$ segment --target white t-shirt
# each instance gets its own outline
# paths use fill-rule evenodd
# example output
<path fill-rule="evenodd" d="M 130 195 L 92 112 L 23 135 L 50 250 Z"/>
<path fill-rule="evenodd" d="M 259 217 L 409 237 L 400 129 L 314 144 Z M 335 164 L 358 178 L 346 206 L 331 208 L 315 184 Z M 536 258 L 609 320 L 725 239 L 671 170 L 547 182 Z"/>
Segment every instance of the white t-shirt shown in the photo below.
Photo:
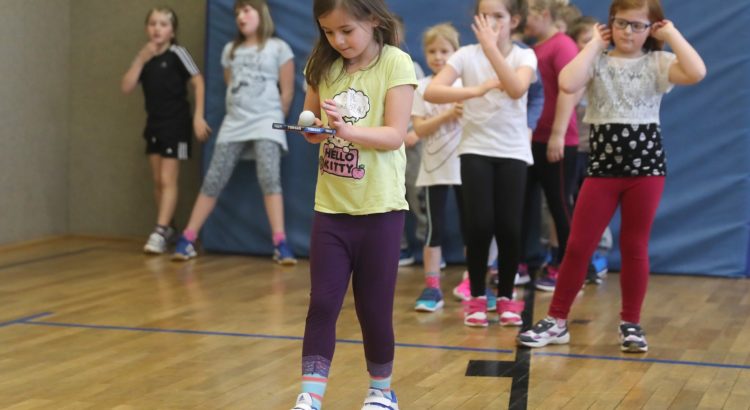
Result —
<path fill-rule="evenodd" d="M 675 53 L 662 51 L 654 51 L 637 58 L 622 58 L 603 53 L 595 60 L 588 72 L 589 80 L 587 87 L 588 104 L 584 118 L 585 122 L 592 124 L 605 124 L 609 123 L 626 124 L 659 124 L 659 112 L 663 94 L 668 93 L 674 86 L 669 80 L 669 69 L 676 59 Z"/>
<path fill-rule="evenodd" d="M 460 166 L 460 160 L 458 156 L 458 149 L 461 139 L 461 127 L 458 121 L 454 121 L 442 124 L 434 134 L 422 138 L 422 155 L 420 168 L 416 182 L 416 186 L 450 185 L 461 185 Z M 429 119 L 453 108 L 454 104 L 432 104 L 424 100 L 424 92 L 433 77 L 429 76 L 420 80 L 417 88 L 414 94 L 412 115 Z M 456 87 L 462 87 L 460 78 L 452 85 Z"/>
<path fill-rule="evenodd" d="M 459 154 L 474 154 L 492 157 L 519 159 L 529 164 L 533 164 L 527 122 L 527 94 L 518 99 L 512 99 L 504 91 L 492 90 L 481 97 L 464 101 L 462 142 L 459 147 Z M 462 47 L 452 55 L 447 64 L 457 72 L 465 87 L 478 86 L 490 79 L 498 77 L 479 45 L 476 44 Z M 511 51 L 505 58 L 509 65 L 515 69 L 525 65 L 536 73 L 537 61 L 534 51 L 530 49 L 524 49 L 514 44 Z M 535 74 L 531 81 L 535 81 Z"/>
<path fill-rule="evenodd" d="M 231 71 L 231 83 L 227 86 L 226 99 L 226 113 L 217 139 L 217 143 L 236 142 L 265 139 L 277 142 L 287 151 L 287 144 L 285 132 L 272 129 L 273 122 L 284 122 L 279 86 L 279 70 L 282 65 L 294 57 L 288 43 L 278 38 L 269 38 L 261 50 L 256 46 L 240 46 L 235 50 L 234 58 L 230 60 L 231 42 L 225 46 L 222 55 L 222 66 Z"/>

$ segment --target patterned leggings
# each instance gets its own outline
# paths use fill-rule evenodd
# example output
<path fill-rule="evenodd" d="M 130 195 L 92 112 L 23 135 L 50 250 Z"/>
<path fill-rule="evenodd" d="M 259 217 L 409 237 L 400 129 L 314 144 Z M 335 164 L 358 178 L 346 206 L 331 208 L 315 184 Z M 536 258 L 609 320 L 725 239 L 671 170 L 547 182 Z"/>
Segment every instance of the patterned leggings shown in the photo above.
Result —
<path fill-rule="evenodd" d="M 255 158 L 258 181 L 263 195 L 278 194 L 282 192 L 280 172 L 281 146 L 274 141 L 259 139 L 261 140 L 224 143 L 217 143 L 214 148 L 212 158 L 201 188 L 201 193 L 212 198 L 218 197 L 219 194 L 226 185 L 236 165 L 245 149 L 252 149 Z"/>

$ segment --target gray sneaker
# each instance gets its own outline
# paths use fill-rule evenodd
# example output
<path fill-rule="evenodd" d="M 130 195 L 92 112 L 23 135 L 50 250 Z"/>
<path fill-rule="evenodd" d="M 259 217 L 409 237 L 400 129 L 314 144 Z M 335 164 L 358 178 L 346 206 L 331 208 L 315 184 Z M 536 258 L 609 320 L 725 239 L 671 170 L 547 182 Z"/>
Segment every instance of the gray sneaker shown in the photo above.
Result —
<path fill-rule="evenodd" d="M 555 318 L 547 317 L 539 321 L 529 330 L 518 335 L 518 344 L 529 347 L 542 347 L 551 344 L 565 344 L 569 343 L 570 337 L 567 326 L 559 327 Z"/>
<path fill-rule="evenodd" d="M 143 249 L 145 253 L 150 254 L 163 254 L 166 250 L 166 241 L 165 237 L 160 234 L 156 232 L 150 233 L 150 235 Z"/>
<path fill-rule="evenodd" d="M 621 343 L 621 351 L 631 353 L 643 353 L 648 351 L 648 345 L 645 337 L 645 333 L 639 324 L 624 323 L 619 326 L 619 335 Z"/>

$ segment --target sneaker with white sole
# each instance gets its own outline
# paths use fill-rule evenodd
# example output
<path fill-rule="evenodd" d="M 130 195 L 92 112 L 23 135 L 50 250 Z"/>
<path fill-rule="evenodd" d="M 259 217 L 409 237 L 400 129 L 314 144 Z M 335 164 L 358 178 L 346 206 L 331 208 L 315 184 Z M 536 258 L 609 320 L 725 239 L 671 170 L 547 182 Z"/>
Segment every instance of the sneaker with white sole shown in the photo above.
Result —
<path fill-rule="evenodd" d="M 543 291 L 549 292 L 553 292 L 555 289 L 559 274 L 558 267 L 553 265 L 546 265 L 543 269 L 544 276 L 536 281 L 535 285 L 536 289 Z"/>
<path fill-rule="evenodd" d="M 622 323 L 619 327 L 619 334 L 621 345 L 621 351 L 629 353 L 643 353 L 648 351 L 648 345 L 645 337 L 645 333 L 639 324 L 627 323 Z"/>
<path fill-rule="evenodd" d="M 193 242 L 189 241 L 183 234 L 178 241 L 171 259 L 174 261 L 186 261 L 194 258 L 197 256 L 197 252 L 195 250 Z"/>
<path fill-rule="evenodd" d="M 431 287 L 425 287 L 418 298 L 415 305 L 415 310 L 419 312 L 434 312 L 444 306 L 444 302 L 443 298 L 442 293 L 439 288 Z"/>
<path fill-rule="evenodd" d="M 313 406 L 313 402 L 312 397 L 309 393 L 302 393 L 298 395 L 298 397 L 295 406 L 290 410 L 320 410 Z"/>
<path fill-rule="evenodd" d="M 467 301 L 471 299 L 470 283 L 468 275 L 468 271 L 464 271 L 461 282 L 453 289 L 452 294 L 460 301 Z"/>
<path fill-rule="evenodd" d="M 605 255 L 597 251 L 593 254 L 588 268 L 587 275 L 585 283 L 594 284 L 601 284 L 606 276 L 608 272 L 608 261 Z"/>
<path fill-rule="evenodd" d="M 480 297 L 474 298 L 463 302 L 464 308 L 464 325 L 471 327 L 487 327 L 489 323 L 487 317 L 487 299 L 485 295 Z"/>
<path fill-rule="evenodd" d="M 401 249 L 400 252 L 399 262 L 398 266 L 401 267 L 406 266 L 410 266 L 414 264 L 416 260 L 414 255 L 410 249 L 406 248 L 407 249 Z"/>
<path fill-rule="evenodd" d="M 530 330 L 520 333 L 517 340 L 520 345 L 534 348 L 541 347 L 551 344 L 565 344 L 569 343 L 570 337 L 568 330 L 567 325 L 559 326 L 556 319 L 551 317 L 546 317 L 535 324 Z"/>
<path fill-rule="evenodd" d="M 362 410 L 399 410 L 397 399 L 394 391 L 390 390 L 388 393 L 384 393 L 382 390 L 370 388 L 364 401 Z"/>
<path fill-rule="evenodd" d="M 289 247 L 286 242 L 282 240 L 274 247 L 273 260 L 279 264 L 285 266 L 292 266 L 297 264 L 297 260 Z"/>
<path fill-rule="evenodd" d="M 514 282 L 514 286 L 522 286 L 528 284 L 531 280 L 528 270 L 528 265 L 525 263 L 519 263 L 518 267 Z"/>
<path fill-rule="evenodd" d="M 505 297 L 500 298 L 498 298 L 497 311 L 499 318 L 499 322 L 501 326 L 522 326 L 523 322 L 521 315 L 525 307 L 525 301 L 517 301 L 511 300 Z"/>
<path fill-rule="evenodd" d="M 167 241 L 165 237 L 161 234 L 153 231 L 150 235 L 145 245 L 144 246 L 143 251 L 148 254 L 162 254 L 166 252 L 167 246 Z"/>

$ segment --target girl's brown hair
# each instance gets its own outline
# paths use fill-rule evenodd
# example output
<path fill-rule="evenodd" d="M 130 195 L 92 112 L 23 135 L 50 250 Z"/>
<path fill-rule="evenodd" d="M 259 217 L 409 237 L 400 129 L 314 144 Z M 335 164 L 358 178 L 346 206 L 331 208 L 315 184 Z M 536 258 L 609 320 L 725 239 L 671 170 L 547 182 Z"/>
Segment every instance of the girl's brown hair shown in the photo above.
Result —
<path fill-rule="evenodd" d="M 275 29 L 266 0 L 236 0 L 234 6 L 235 15 L 238 14 L 239 10 L 246 6 L 250 6 L 258 12 L 260 19 L 259 25 L 257 30 L 258 44 L 258 48 L 262 49 L 268 39 L 272 37 Z M 238 30 L 237 34 L 235 37 L 230 53 L 230 59 L 233 59 L 237 48 L 246 40 L 245 36 Z"/>
<path fill-rule="evenodd" d="M 153 13 L 161 13 L 166 15 L 169 19 L 172 25 L 173 32 L 173 36 L 171 40 L 170 39 L 171 44 L 178 44 L 177 39 L 178 22 L 178 18 L 175 12 L 170 7 L 164 6 L 159 6 L 151 9 L 148 12 L 145 19 L 145 24 L 148 25 L 150 19 Z"/>
<path fill-rule="evenodd" d="M 615 15 L 619 11 L 647 8 L 649 19 L 651 24 L 664 20 L 665 18 L 664 12 L 660 0 L 613 0 L 610 7 L 609 14 L 610 27 Z M 643 46 L 643 50 L 647 52 L 663 49 L 663 42 L 656 39 L 652 36 L 649 35 Z"/>
<path fill-rule="evenodd" d="M 359 22 L 374 19 L 379 24 L 374 28 L 373 35 L 374 40 L 378 43 L 380 50 L 386 45 L 398 46 L 397 29 L 398 22 L 394 16 L 389 10 L 384 0 L 313 0 L 313 16 L 318 26 L 319 37 L 308 60 L 305 72 L 305 79 L 313 90 L 317 90 L 322 81 L 327 80 L 334 62 L 341 56 L 329 43 L 318 19 L 336 9 L 340 8 Z M 339 76 L 345 72 L 342 70 Z"/>

